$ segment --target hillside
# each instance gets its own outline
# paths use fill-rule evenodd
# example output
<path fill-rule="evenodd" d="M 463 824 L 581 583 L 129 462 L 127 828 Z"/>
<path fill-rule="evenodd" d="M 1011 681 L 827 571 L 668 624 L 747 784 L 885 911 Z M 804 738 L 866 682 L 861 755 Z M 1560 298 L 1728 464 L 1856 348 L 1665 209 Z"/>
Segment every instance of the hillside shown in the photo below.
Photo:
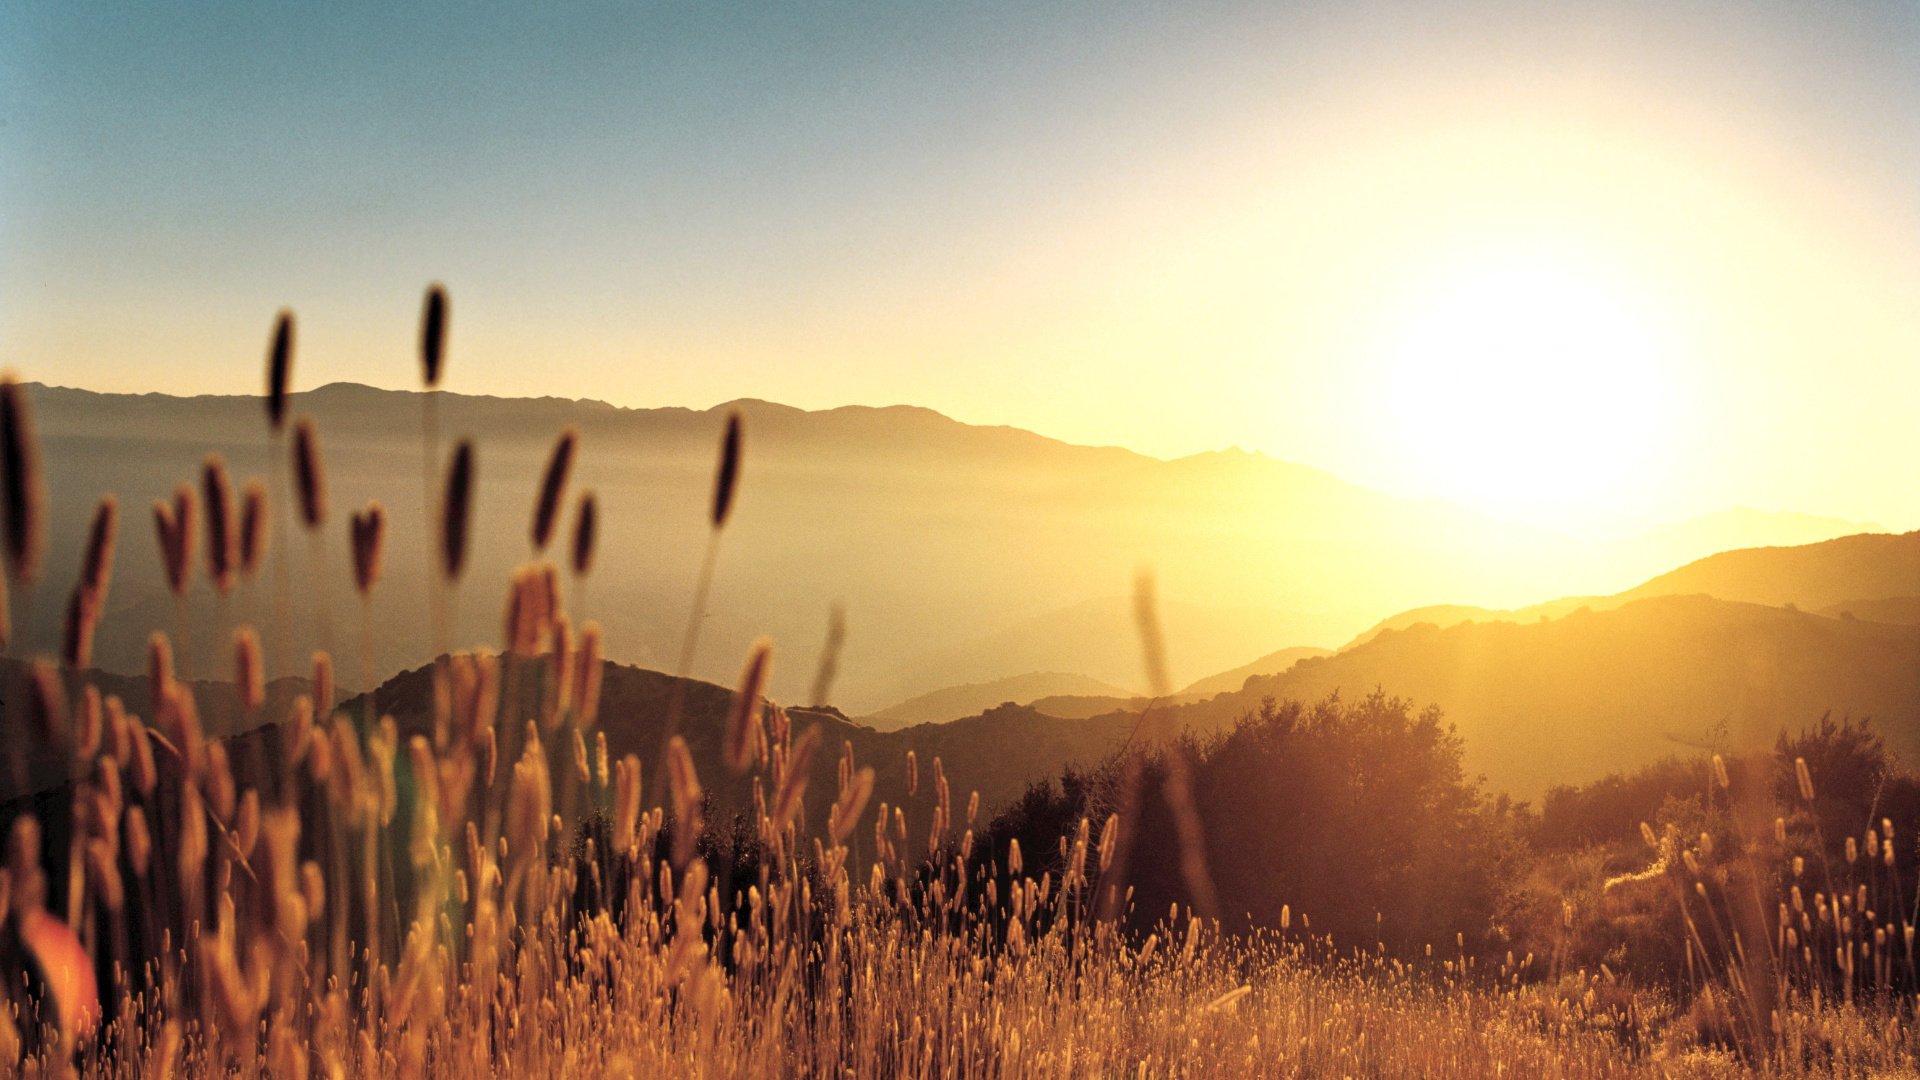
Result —
<path fill-rule="evenodd" d="M 1079 722 L 1047 716 L 1023 706 L 1002 706 L 962 719 L 883 732 L 849 719 L 835 709 L 790 708 L 796 736 L 814 723 L 821 725 L 823 741 L 814 762 L 806 812 L 815 829 L 824 827 L 842 745 L 851 742 L 857 762 L 876 769 L 875 799 L 908 808 L 915 821 L 931 820 L 933 757 L 942 757 L 958 816 L 971 792 L 979 790 L 983 814 L 1019 796 L 1029 782 L 1054 775 L 1067 763 L 1095 763 L 1109 754 L 1133 727 L 1130 716 Z M 663 722 L 676 680 L 673 676 L 610 662 L 604 667 L 599 730 L 605 734 L 612 757 L 635 753 L 646 763 L 648 784 L 662 750 Z M 752 797 L 746 780 L 732 777 L 722 764 L 722 738 L 733 691 L 710 683 L 688 679 L 678 733 L 688 741 L 702 783 L 721 812 L 749 811 Z M 431 733 L 431 670 L 422 668 L 393 676 L 374 693 L 375 712 L 393 715 L 403 734 Z M 907 795 L 907 751 L 916 751 L 921 771 L 917 794 Z M 362 708 L 361 698 L 342 703 L 350 714 Z"/>
<path fill-rule="evenodd" d="M 1837 618 L 1856 618 L 1874 622 L 1913 626 L 1920 626 L 1920 596 L 1896 596 L 1853 600 L 1831 605 L 1822 609 L 1817 613 Z"/>
<path fill-rule="evenodd" d="M 1920 596 L 1920 531 L 1903 534 L 1860 534 L 1800 546 L 1751 548 L 1720 552 L 1661 575 L 1623 594 L 1632 598 L 1663 595 L 1703 594 L 1723 599 L 1775 606 L 1794 605 L 1807 610 L 1819 610 L 1857 600 Z"/>
<path fill-rule="evenodd" d="M 1406 629 L 1426 622 L 1444 628 L 1467 622 L 1528 622 L 1562 617 L 1583 608 L 1606 610 L 1635 599 L 1673 595 L 1699 595 L 1771 606 L 1792 606 L 1835 617 L 1848 613 L 1871 621 L 1920 626 L 1920 532 L 1897 535 L 1877 533 L 1853 535 L 1790 547 L 1744 548 L 1717 552 L 1615 595 L 1566 597 L 1513 609 L 1498 610 L 1468 605 L 1434 605 L 1406 610 L 1378 622 L 1343 647 L 1348 649 L 1371 640 L 1386 629 Z"/>
<path fill-rule="evenodd" d="M 1425 624 L 1387 632 L 1335 655 L 1301 661 L 1283 675 L 1251 681 L 1243 691 L 1173 710 L 1178 721 L 1204 728 L 1227 725 L 1266 698 L 1312 700 L 1337 692 L 1350 696 L 1380 688 L 1422 706 L 1439 705 L 1464 738 L 1468 769 L 1484 773 L 1493 789 L 1535 796 L 1549 783 L 1579 783 L 1653 761 L 1676 750 L 1712 744 L 1740 749 L 1768 746 L 1780 731 L 1812 724 L 1824 713 L 1872 718 L 1893 748 L 1910 758 L 1920 756 L 1920 628 L 1835 618 L 1695 595 L 1639 599 L 1605 611 L 1587 609 L 1546 621 L 1464 623 L 1446 628 Z"/>
<path fill-rule="evenodd" d="M 204 731 L 212 737 L 227 737 L 256 728 L 264 717 L 283 716 L 294 698 L 309 691 L 306 679 L 290 677 L 268 683 L 265 705 L 256 713 L 248 715 L 231 683 L 211 680 L 182 680 L 191 689 Z M 0 742 L 0 802 L 56 785 L 69 776 L 73 766 L 66 754 L 54 752 L 20 730 Z M 69 723 L 87 685 L 95 687 L 103 699 L 118 696 L 125 711 L 150 723 L 154 721 L 147 678 L 92 670 L 62 673 Z M 25 704 L 31 697 L 28 664 L 12 657 L 0 658 L 0 702 Z M 10 715 L 24 715 L 24 709 Z"/>
<path fill-rule="evenodd" d="M 1618 606 L 1621 601 L 1614 596 L 1584 597 L 1565 598 L 1512 609 L 1497 609 L 1468 605 L 1440 604 L 1410 609 L 1382 619 L 1351 640 L 1338 651 L 1344 651 L 1371 641 L 1386 631 L 1407 629 L 1424 624 L 1444 628 L 1470 622 L 1530 622 L 1562 617 L 1583 608 L 1606 609 Z"/>
<path fill-rule="evenodd" d="M 1329 654 L 1329 650 L 1312 647 L 1293 647 L 1282 649 L 1230 670 L 1196 681 L 1178 692 L 1180 696 L 1200 697 L 1236 691 L 1242 688 L 1248 678 L 1282 674 L 1300 660 Z"/>
<path fill-rule="evenodd" d="M 1082 695 L 1109 698 L 1130 696 L 1125 689 L 1081 675 L 1055 672 L 1035 672 L 985 683 L 967 684 L 931 692 L 864 716 L 861 720 L 877 729 L 885 730 L 917 724 L 944 721 L 978 714 L 1003 703 L 1027 704 L 1039 699 L 1060 695 Z"/>

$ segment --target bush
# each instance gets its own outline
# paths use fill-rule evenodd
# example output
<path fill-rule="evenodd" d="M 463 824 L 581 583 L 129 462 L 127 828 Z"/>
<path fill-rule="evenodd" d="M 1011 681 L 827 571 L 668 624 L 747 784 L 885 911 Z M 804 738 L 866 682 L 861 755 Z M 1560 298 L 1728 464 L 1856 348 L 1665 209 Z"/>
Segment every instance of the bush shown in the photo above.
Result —
<path fill-rule="evenodd" d="M 1464 935 L 1478 945 L 1504 915 L 1510 879 L 1521 854 L 1516 813 L 1505 801 L 1488 802 L 1461 768 L 1461 741 L 1436 709 L 1415 713 L 1407 702 L 1377 692 L 1352 704 L 1335 696 L 1312 706 L 1267 701 L 1223 734 L 1123 752 L 1084 774 L 1067 773 L 1057 790 L 1051 782 L 1037 785 L 989 827 L 989 851 L 1002 858 L 1009 840 L 1018 838 L 1025 854 L 1058 857 L 1059 839 L 1084 816 L 1092 818 L 1096 834 L 1104 817 L 1127 803 L 1126 784 L 1137 774 L 1140 794 L 1125 885 L 1133 888 L 1132 921 L 1138 927 L 1164 916 L 1170 905 L 1194 902 L 1180 867 L 1181 843 L 1165 794 L 1171 754 L 1181 754 L 1188 769 L 1222 925 L 1241 929 L 1279 926 L 1288 908 L 1294 923 L 1354 945 L 1380 942 L 1409 951 Z"/>

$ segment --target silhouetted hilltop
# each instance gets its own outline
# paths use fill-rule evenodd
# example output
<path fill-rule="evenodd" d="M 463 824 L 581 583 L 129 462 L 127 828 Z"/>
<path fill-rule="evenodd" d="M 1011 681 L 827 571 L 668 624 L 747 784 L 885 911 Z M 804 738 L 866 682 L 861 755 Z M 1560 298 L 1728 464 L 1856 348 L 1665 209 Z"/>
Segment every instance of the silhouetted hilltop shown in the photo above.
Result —
<path fill-rule="evenodd" d="M 916 724 L 943 721 L 979 714 L 994 706 L 1006 703 L 1030 704 L 1038 700 L 1063 695 L 1082 695 L 1104 697 L 1128 697 L 1125 689 L 1083 675 L 1057 672 L 1035 672 L 992 681 L 946 688 L 916 697 L 863 717 L 864 722 L 883 730 Z"/>
<path fill-rule="evenodd" d="M 1606 611 L 1638 598 L 1673 595 L 1699 595 L 1771 606 L 1792 606 L 1838 617 L 1847 611 L 1859 618 L 1911 625 L 1920 624 L 1920 531 L 1903 535 L 1861 534 L 1797 546 L 1736 549 L 1710 555 L 1615 595 L 1567 597 L 1513 609 L 1499 610 L 1467 605 L 1434 605 L 1410 609 L 1381 620 L 1346 645 L 1347 649 L 1371 640 L 1386 629 L 1403 629 L 1424 623 L 1447 627 L 1467 622 L 1526 622 L 1559 618 L 1583 608 Z"/>
<path fill-rule="evenodd" d="M 1837 618 L 1856 618 L 1876 622 L 1920 627 L 1920 596 L 1897 596 L 1852 600 L 1834 604 L 1822 609 L 1817 613 Z"/>
<path fill-rule="evenodd" d="M 1239 667 L 1196 681 L 1180 691 L 1180 696 L 1203 696 L 1240 690 L 1249 678 L 1282 674 L 1301 660 L 1329 654 L 1329 650 L 1312 647 L 1292 647 L 1275 651 Z"/>
<path fill-rule="evenodd" d="M 1765 547 L 1726 551 L 1700 559 L 1654 579 L 1622 595 L 1636 597 L 1676 594 L 1704 594 L 1722 599 L 1777 606 L 1792 604 L 1811 611 L 1850 601 L 1920 596 L 1920 531 L 1902 534 L 1862 534 L 1793 547 Z"/>
<path fill-rule="evenodd" d="M 1088 722 L 1049 717 L 1022 706 L 1005 706 L 955 721 L 880 732 L 831 708 L 788 708 L 796 739 L 812 724 L 820 725 L 823 740 L 812 766 L 805 811 L 811 828 L 824 831 L 829 807 L 837 789 L 837 767 L 844 743 L 852 742 L 856 764 L 875 767 L 875 800 L 909 808 L 910 821 L 931 821 L 934 757 L 943 758 L 957 822 L 963 816 L 969 793 L 979 790 L 983 815 L 1019 795 L 1029 782 L 1051 775 L 1069 763 L 1094 764 L 1109 754 L 1133 727 L 1130 717 Z M 598 731 L 604 733 L 613 759 L 633 752 L 643 761 L 645 782 L 652 785 L 663 748 L 664 723 L 676 679 L 671 675 L 609 662 L 604 669 Z M 688 742 L 701 781 L 718 813 L 751 812 L 751 781 L 731 774 L 723 765 L 723 741 L 733 690 L 709 683 L 688 679 L 677 733 Z M 395 676 L 374 692 L 375 713 L 393 715 L 403 736 L 432 733 L 432 669 L 424 667 Z M 916 794 L 907 794 L 907 751 L 916 751 L 920 773 Z M 341 706 L 352 715 L 363 706 L 357 698 Z M 664 797 L 664 791 L 645 794 L 649 806 Z M 556 772 L 568 762 L 555 758 L 550 762 Z"/>

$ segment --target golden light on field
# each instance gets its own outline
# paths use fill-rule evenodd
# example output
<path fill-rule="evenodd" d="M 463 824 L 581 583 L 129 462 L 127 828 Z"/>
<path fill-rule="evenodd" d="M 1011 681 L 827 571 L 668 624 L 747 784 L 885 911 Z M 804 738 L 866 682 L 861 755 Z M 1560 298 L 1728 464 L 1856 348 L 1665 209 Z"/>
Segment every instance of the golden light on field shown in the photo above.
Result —
<path fill-rule="evenodd" d="M 1626 284 L 1549 252 L 1505 252 L 1459 259 L 1439 269 L 1386 325 L 1389 419 L 1411 485 L 1497 512 L 1558 516 L 1577 507 L 1583 515 L 1617 507 L 1635 488 L 1658 482 L 1661 460 L 1671 448 L 1675 411 L 1674 377 L 1680 362 L 1673 332 L 1653 306 Z"/>

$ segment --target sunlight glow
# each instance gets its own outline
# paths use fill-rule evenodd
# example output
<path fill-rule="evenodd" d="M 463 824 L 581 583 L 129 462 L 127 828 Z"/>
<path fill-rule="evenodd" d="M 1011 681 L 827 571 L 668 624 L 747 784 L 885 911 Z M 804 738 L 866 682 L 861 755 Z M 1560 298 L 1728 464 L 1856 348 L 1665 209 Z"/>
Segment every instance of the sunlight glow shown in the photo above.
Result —
<path fill-rule="evenodd" d="M 1433 276 L 1426 291 L 1410 298 L 1388 336 L 1389 400 L 1410 480 L 1432 495 L 1459 499 L 1491 511 L 1549 519 L 1577 508 L 1586 513 L 1619 503 L 1633 485 L 1656 481 L 1663 449 L 1672 442 L 1674 337 L 1654 308 L 1617 283 L 1579 268 L 1573 260 L 1531 255 L 1476 259 Z"/>

